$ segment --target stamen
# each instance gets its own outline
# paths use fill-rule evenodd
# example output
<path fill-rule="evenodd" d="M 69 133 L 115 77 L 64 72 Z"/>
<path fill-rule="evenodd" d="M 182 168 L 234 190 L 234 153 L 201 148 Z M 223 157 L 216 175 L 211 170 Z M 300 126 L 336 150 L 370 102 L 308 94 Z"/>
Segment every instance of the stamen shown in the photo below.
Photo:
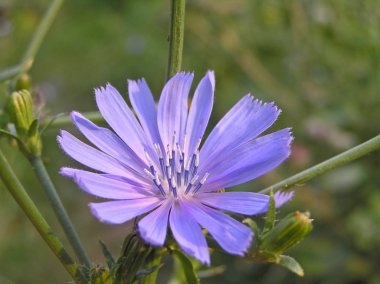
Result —
<path fill-rule="evenodd" d="M 157 174 L 157 172 L 154 179 L 155 186 L 156 185 L 158 187 L 162 195 L 165 197 L 166 195 L 165 191 Z"/>
<path fill-rule="evenodd" d="M 179 188 L 181 185 L 182 176 L 181 165 L 178 165 L 177 170 L 177 181 Z"/>
<path fill-rule="evenodd" d="M 164 197 L 166 196 L 164 188 L 163 188 L 161 183 L 158 177 L 157 173 L 155 173 L 155 176 L 147 169 L 145 167 L 144 171 L 153 181 L 155 185 L 156 185 L 160 192 Z"/>
<path fill-rule="evenodd" d="M 184 184 L 188 184 L 189 173 L 190 165 L 190 161 L 188 160 L 185 166 L 184 171 L 185 169 L 184 176 Z"/>
<path fill-rule="evenodd" d="M 144 172 L 148 175 L 146 176 L 150 177 L 152 180 L 155 179 L 155 177 L 148 169 L 144 168 Z"/>
<path fill-rule="evenodd" d="M 159 158 L 163 158 L 162 152 L 159 144 L 158 143 L 154 143 L 154 147 L 156 151 Z"/>
<path fill-rule="evenodd" d="M 165 174 L 167 178 L 168 176 L 170 165 L 170 159 L 169 155 L 166 155 L 166 162 L 165 169 L 166 167 Z"/>
<path fill-rule="evenodd" d="M 169 188 L 172 192 L 173 190 L 173 183 L 174 179 L 172 177 L 172 171 L 171 167 L 168 167 L 168 182 Z"/>
<path fill-rule="evenodd" d="M 199 164 L 199 151 L 197 151 L 195 155 L 194 164 L 192 170 L 192 175 L 194 176 L 197 172 Z"/>
<path fill-rule="evenodd" d="M 184 173 L 184 152 L 182 151 L 180 146 L 178 142 L 176 145 L 177 145 L 177 149 L 179 156 L 179 167 L 177 167 L 181 170 L 179 170 L 181 173 L 181 178 L 182 176 L 183 171 Z"/>
<path fill-rule="evenodd" d="M 165 178 L 165 165 L 161 149 L 159 144 L 157 143 L 155 143 L 154 146 L 156 151 L 159 158 L 160 165 L 163 177 Z"/>
<path fill-rule="evenodd" d="M 146 158 L 147 161 L 151 172 L 154 176 L 155 175 L 155 171 L 156 172 L 154 168 L 153 163 L 147 151 L 144 148 L 144 151 Z"/>
<path fill-rule="evenodd" d="M 168 171 L 168 178 L 171 179 L 172 177 L 172 170 L 169 166 Z"/>
<path fill-rule="evenodd" d="M 170 145 L 168 143 L 167 148 L 167 157 L 169 160 L 169 165 L 172 169 L 173 172 L 174 170 L 174 159 L 173 157 L 175 156 L 175 152 L 170 149 Z"/>
<path fill-rule="evenodd" d="M 179 159 L 180 161 L 182 159 L 183 161 L 183 153 L 179 144 L 180 143 L 176 143 L 177 151 L 178 151 Z"/>
<path fill-rule="evenodd" d="M 173 195 L 176 199 L 177 198 L 177 194 L 176 185 L 175 179 L 173 179 L 171 180 L 171 184 Z"/>
<path fill-rule="evenodd" d="M 199 175 L 195 175 L 191 180 L 187 187 L 185 191 L 185 194 L 187 194 L 195 183 L 199 177 Z"/>
<path fill-rule="evenodd" d="M 203 185 L 209 176 L 209 172 L 208 174 L 207 172 L 199 182 L 195 188 L 194 187 L 193 193 L 197 193 L 198 191 Z"/>
<path fill-rule="evenodd" d="M 185 133 L 181 141 L 176 136 L 176 132 L 174 132 L 172 141 L 162 149 L 161 144 L 157 143 L 152 144 L 158 157 L 162 175 L 153 162 L 151 155 L 148 151 L 144 149 L 144 153 L 146 157 L 146 161 L 149 166 L 143 170 L 154 183 L 164 197 L 171 193 L 174 198 L 178 198 L 178 190 L 180 190 L 180 194 L 188 194 L 191 190 L 191 194 L 197 193 L 202 186 L 210 174 L 206 173 L 201 180 L 198 173 L 200 161 L 200 153 L 199 148 L 201 143 L 201 139 L 198 140 L 192 153 L 186 153 L 185 150 L 188 145 L 187 134 Z M 162 183 L 161 181 L 167 179 Z"/>

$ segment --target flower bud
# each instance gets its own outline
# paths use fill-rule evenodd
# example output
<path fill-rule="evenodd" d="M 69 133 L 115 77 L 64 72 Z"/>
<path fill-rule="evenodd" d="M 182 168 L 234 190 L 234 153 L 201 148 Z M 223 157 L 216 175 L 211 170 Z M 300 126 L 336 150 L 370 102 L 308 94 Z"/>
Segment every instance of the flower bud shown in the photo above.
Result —
<path fill-rule="evenodd" d="M 303 239 L 311 232 L 312 228 L 312 219 L 309 218 L 309 212 L 303 213 L 297 211 L 290 214 L 283 219 L 271 230 L 263 237 L 261 242 L 259 246 L 260 253 L 265 254 L 271 255 L 276 257 L 280 255 L 284 252 L 298 243 Z"/>
<path fill-rule="evenodd" d="M 11 119 L 14 124 L 16 130 L 16 134 L 20 141 L 24 144 L 22 148 L 29 152 L 26 154 L 31 154 L 38 157 L 41 153 L 42 145 L 38 128 L 38 122 L 36 117 L 34 113 L 33 104 L 32 98 L 30 93 L 26 90 L 21 90 L 23 91 L 13 92 L 11 96 L 10 107 L 10 111 Z"/>
<path fill-rule="evenodd" d="M 13 92 L 11 96 L 10 109 L 11 118 L 16 128 L 18 136 L 25 137 L 35 117 L 33 110 L 33 105 L 32 98 L 29 92 L 25 90 L 21 90 L 23 91 Z"/>

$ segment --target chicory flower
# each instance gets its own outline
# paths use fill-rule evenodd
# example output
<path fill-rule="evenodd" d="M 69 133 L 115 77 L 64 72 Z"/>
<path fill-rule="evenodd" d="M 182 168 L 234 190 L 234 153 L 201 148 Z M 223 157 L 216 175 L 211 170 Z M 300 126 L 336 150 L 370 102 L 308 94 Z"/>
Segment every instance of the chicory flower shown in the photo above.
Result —
<path fill-rule="evenodd" d="M 117 90 L 109 84 L 95 90 L 96 102 L 102 115 L 112 130 L 97 126 L 77 112 L 71 114 L 72 122 L 93 146 L 84 143 L 66 131 L 62 131 L 58 139 L 63 150 L 74 159 L 96 172 L 62 167 L 61 174 L 72 178 L 87 193 L 103 198 L 113 200 L 89 204 L 93 213 L 101 221 L 112 224 L 120 224 L 140 216 L 137 226 L 140 236 L 148 243 L 154 246 L 162 246 L 165 242 L 168 226 L 179 245 L 186 253 L 205 264 L 211 263 L 207 242 L 201 228 L 205 228 L 208 232 L 225 251 L 234 255 L 243 255 L 248 249 L 253 237 L 252 231 L 246 226 L 218 210 L 248 215 L 260 214 L 268 209 L 269 195 L 247 192 L 224 192 L 220 190 L 255 179 L 276 167 L 290 155 L 291 129 L 284 129 L 258 137 L 273 124 L 281 112 L 273 103 L 263 103 L 249 95 L 242 98 L 219 122 L 202 145 L 202 140 L 212 110 L 215 85 L 214 72 L 208 71 L 197 87 L 189 110 L 188 97 L 193 78 L 193 73 L 178 73 L 167 82 L 162 92 L 157 109 L 150 90 L 144 79 L 128 82 L 129 97 L 136 117 Z"/>

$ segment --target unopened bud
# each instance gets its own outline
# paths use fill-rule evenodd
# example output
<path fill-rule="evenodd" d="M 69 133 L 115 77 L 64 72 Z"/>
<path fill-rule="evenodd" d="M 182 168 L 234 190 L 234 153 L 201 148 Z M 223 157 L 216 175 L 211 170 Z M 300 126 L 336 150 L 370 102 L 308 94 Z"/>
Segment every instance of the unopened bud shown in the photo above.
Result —
<path fill-rule="evenodd" d="M 20 140 L 24 143 L 28 153 L 38 157 L 41 153 L 42 145 L 38 128 L 38 122 L 36 117 L 34 113 L 33 104 L 32 98 L 30 93 L 26 90 L 21 90 L 23 91 L 13 92 L 11 96 L 10 107 L 10 111 L 11 119 L 14 125 L 16 130 L 16 134 Z"/>
<path fill-rule="evenodd" d="M 19 136 L 25 137 L 35 117 L 33 110 L 33 105 L 32 98 L 29 92 L 25 90 L 21 90 L 23 91 L 13 92 L 11 96 L 10 109 L 11 118 L 16 128 L 17 134 Z"/>
<path fill-rule="evenodd" d="M 312 228 L 312 219 L 308 218 L 310 217 L 308 212 L 304 213 L 297 211 L 290 214 L 283 219 L 271 230 L 264 236 L 259 246 L 260 252 L 266 254 L 274 256 L 278 256 L 301 241 L 303 239 L 311 232 Z"/>

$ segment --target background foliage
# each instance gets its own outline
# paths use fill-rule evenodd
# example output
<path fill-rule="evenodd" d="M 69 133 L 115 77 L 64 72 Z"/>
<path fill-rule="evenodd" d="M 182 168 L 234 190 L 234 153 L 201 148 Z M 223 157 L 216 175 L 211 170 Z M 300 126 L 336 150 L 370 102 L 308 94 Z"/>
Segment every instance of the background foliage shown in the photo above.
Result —
<path fill-rule="evenodd" d="M 211 126 L 241 97 L 249 91 L 264 101 L 275 101 L 284 112 L 275 127 L 292 126 L 295 138 L 292 157 L 275 171 L 236 190 L 258 190 L 302 169 L 306 168 L 379 133 L 380 108 L 380 3 L 376 1 L 319 0 L 261 1 L 239 0 L 233 1 L 189 0 L 186 13 L 184 57 L 183 70 L 195 71 L 196 83 L 208 68 L 215 70 L 217 81 L 215 106 L 212 116 Z M 44 115 L 72 111 L 95 111 L 93 88 L 110 82 L 126 94 L 126 78 L 145 77 L 157 99 L 164 82 L 167 57 L 167 40 L 169 16 L 169 1 L 122 1 L 78 0 L 65 3 L 36 58 L 31 74 L 35 93 L 39 95 L 41 105 L 45 102 Z M 291 252 L 305 268 L 306 276 L 300 279 L 278 266 L 258 265 L 215 252 L 213 264 L 225 266 L 225 274 L 203 279 L 204 283 L 380 283 L 380 273 L 378 269 L 380 242 L 380 203 L 379 152 L 373 155 L 323 176 L 305 185 L 299 185 L 295 202 L 282 209 L 283 215 L 292 209 L 309 210 L 315 220 L 313 234 Z M 0 283 L 60 283 L 69 278 L 11 198 L 1 186 L 0 194 Z M 55 174 L 62 165 L 76 165 L 59 150 L 55 140 L 58 130 L 52 128 L 44 136 L 44 157 L 70 214 L 92 257 L 98 263 L 103 262 L 97 239 L 105 240 L 116 255 L 130 225 L 112 227 L 101 223 L 91 216 L 86 204 L 90 199 L 71 182 Z M 18 0 L 1 0 L 0 5 L 0 70 L 16 64 L 49 2 L 45 0 L 22 1 Z M 58 226 L 27 162 L 7 141 L 1 141 L 12 164 L 30 193 L 58 231 Z M 167 283 L 171 265 L 170 261 L 163 270 L 161 283 Z M 0 85 L 1 103 L 5 103 L 6 85 Z"/>

